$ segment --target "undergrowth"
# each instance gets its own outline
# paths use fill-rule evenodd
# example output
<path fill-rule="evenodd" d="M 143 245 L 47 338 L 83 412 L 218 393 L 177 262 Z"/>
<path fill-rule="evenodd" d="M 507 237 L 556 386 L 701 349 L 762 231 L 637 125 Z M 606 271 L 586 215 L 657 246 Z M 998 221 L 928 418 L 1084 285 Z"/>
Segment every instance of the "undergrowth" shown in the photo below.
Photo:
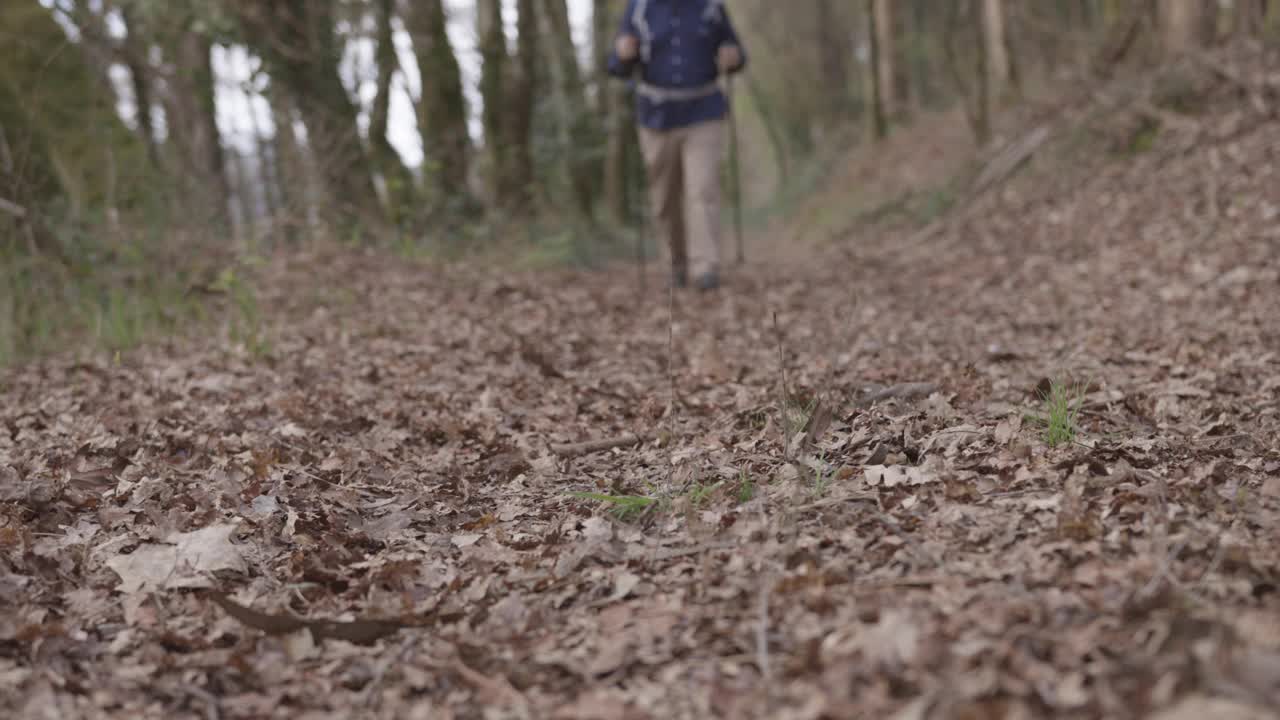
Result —
<path fill-rule="evenodd" d="M 657 498 L 639 495 L 613 495 L 598 493 L 573 493 L 572 496 L 578 499 L 599 502 L 609 507 L 611 513 L 616 517 L 623 520 L 633 520 L 656 508 L 659 502 Z"/>
<path fill-rule="evenodd" d="M 638 494 L 614 494 L 594 492 L 570 492 L 570 497 L 580 500 L 599 503 L 605 506 L 614 517 L 624 521 L 636 520 L 648 514 L 664 512 L 678 506 L 691 510 L 701 509 L 711 504 L 718 497 L 728 498 L 737 504 L 744 504 L 752 500 L 756 493 L 756 484 L 746 469 L 742 469 L 733 485 L 724 480 L 694 482 L 678 496 L 664 496 L 656 492 L 648 495 Z M 726 489 L 726 493 L 720 493 L 721 489 Z"/>
<path fill-rule="evenodd" d="M 1032 420 L 1042 427 L 1042 438 L 1049 447 L 1057 447 L 1075 442 L 1078 432 L 1078 419 L 1085 393 L 1085 385 L 1077 384 L 1069 385 L 1059 380 L 1052 380 L 1049 385 L 1048 391 L 1042 394 L 1042 405 L 1039 413 L 1031 415 Z"/>
<path fill-rule="evenodd" d="M 146 238 L 133 245 L 119 247 L 83 238 L 65 260 L 0 246 L 0 366 L 26 361 L 47 354 L 79 349 L 117 354 L 158 339 L 206 328 L 216 320 L 226 324 L 229 340 L 260 356 L 269 350 L 256 290 L 245 268 L 229 265 L 218 272 L 212 282 L 201 281 L 207 272 L 194 257 L 185 267 L 150 251 Z"/>

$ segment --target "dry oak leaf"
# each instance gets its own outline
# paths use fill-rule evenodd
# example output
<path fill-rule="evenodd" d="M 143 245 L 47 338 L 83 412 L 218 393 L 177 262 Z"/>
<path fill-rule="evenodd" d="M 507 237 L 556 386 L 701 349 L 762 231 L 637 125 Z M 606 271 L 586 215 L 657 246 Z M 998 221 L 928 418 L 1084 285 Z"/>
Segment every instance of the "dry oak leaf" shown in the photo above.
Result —
<path fill-rule="evenodd" d="M 143 544 L 128 554 L 119 554 L 107 560 L 106 564 L 121 577 L 121 582 L 118 588 L 121 592 L 132 594 L 144 589 L 153 590 L 180 588 L 204 588 L 213 585 L 207 575 L 218 570 L 246 571 L 246 567 L 241 550 L 229 540 L 238 527 L 232 524 L 215 524 L 191 532 L 170 534 L 166 544 Z"/>

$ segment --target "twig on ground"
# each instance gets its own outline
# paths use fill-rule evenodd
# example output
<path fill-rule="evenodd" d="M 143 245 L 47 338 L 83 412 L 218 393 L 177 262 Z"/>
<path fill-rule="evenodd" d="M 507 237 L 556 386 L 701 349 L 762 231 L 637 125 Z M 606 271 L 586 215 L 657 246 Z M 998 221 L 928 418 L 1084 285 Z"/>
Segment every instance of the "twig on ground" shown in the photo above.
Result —
<path fill-rule="evenodd" d="M 221 717 L 221 707 L 219 699 L 202 688 L 188 683 L 184 683 L 178 686 L 182 691 L 204 703 L 205 707 L 205 711 L 204 715 L 207 720 L 219 720 Z"/>
<path fill-rule="evenodd" d="M 550 444 L 550 450 L 557 455 L 570 458 L 618 448 L 629 447 L 643 443 L 648 439 L 648 435 L 634 434 L 628 434 L 622 436 L 579 442 L 580 443 Z"/>
<path fill-rule="evenodd" d="M 974 182 L 970 191 L 970 198 L 976 197 L 990 187 L 1001 182 L 1008 177 L 1034 155 L 1039 148 L 1050 138 L 1051 134 L 1049 125 L 1041 125 L 1003 148 L 987 163 Z"/>
<path fill-rule="evenodd" d="M 767 572 L 764 581 L 761 585 L 759 605 L 759 621 L 756 628 L 756 646 L 757 664 L 762 676 L 766 697 L 770 697 L 772 675 L 771 671 L 768 636 L 769 628 L 769 596 L 772 582 Z"/>
<path fill-rule="evenodd" d="M 813 410 L 808 417 L 797 445 L 797 454 L 803 454 L 816 443 L 829 426 L 833 418 L 830 406 L 824 402 L 823 398 L 819 397 Z"/>
<path fill-rule="evenodd" d="M 789 461 L 791 456 L 790 449 L 789 423 L 787 416 L 790 406 L 790 399 L 787 378 L 783 338 L 775 311 L 772 316 L 775 333 L 777 337 L 779 364 L 781 376 L 781 400 L 779 417 L 782 439 L 783 458 Z"/>
<path fill-rule="evenodd" d="M 451 671 L 461 680 L 491 702 L 495 702 L 510 708 L 528 709 L 528 700 L 502 675 L 491 678 L 470 667 L 463 661 L 455 647 L 451 654 L 452 658 L 443 667 Z"/>
<path fill-rule="evenodd" d="M 675 282 L 670 282 L 668 289 L 668 349 L 667 368 L 669 388 L 668 427 L 669 437 L 674 439 L 676 435 L 677 387 L 674 364 L 675 349 L 674 332 Z M 675 449 L 672 444 L 668 444 L 668 463 L 666 485 L 664 493 L 670 492 L 675 475 Z"/>
<path fill-rule="evenodd" d="M 4 198 L 0 197 L 0 210 L 19 219 L 25 218 L 27 214 L 27 210 L 20 205 Z"/>
<path fill-rule="evenodd" d="M 387 672 L 390 667 L 403 665 L 413 649 L 419 647 L 421 641 L 416 638 L 408 638 L 402 643 L 400 651 L 393 658 L 389 658 L 377 664 L 374 676 L 364 690 L 365 701 L 370 707 L 377 708 L 381 707 L 381 695 L 375 695 L 376 691 L 380 688 Z"/>
<path fill-rule="evenodd" d="M 720 550 L 730 550 L 739 546 L 733 542 L 715 542 L 700 544 L 692 547 L 675 549 L 667 549 L 654 552 L 651 556 L 651 560 L 658 561 L 680 558 L 700 554 L 707 551 Z"/>

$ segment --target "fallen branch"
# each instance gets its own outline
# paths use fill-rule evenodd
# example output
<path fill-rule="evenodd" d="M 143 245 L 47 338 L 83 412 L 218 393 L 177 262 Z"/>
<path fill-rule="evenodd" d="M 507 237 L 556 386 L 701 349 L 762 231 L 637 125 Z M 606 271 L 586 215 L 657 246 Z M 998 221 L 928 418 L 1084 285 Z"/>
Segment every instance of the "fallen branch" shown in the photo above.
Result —
<path fill-rule="evenodd" d="M 770 697 L 771 685 L 772 678 L 768 638 L 769 634 L 769 595 L 773 581 L 771 575 L 766 573 L 760 587 L 759 600 L 759 621 L 756 628 L 756 663 L 765 684 L 766 697 Z"/>
<path fill-rule="evenodd" d="M 921 382 L 902 383 L 869 392 L 858 398 L 855 404 L 859 406 L 868 406 L 887 399 L 912 399 L 920 397 L 926 397 L 940 389 L 935 383 Z"/>
<path fill-rule="evenodd" d="M 710 551 L 734 549 L 738 547 L 737 543 L 725 541 L 726 542 L 712 542 L 686 548 L 663 549 L 654 552 L 650 559 L 656 561 L 661 561 L 685 557 L 699 554 Z"/>
<path fill-rule="evenodd" d="M 980 194 L 989 187 L 1002 181 L 1008 177 L 1033 155 L 1051 137 L 1050 126 L 1042 125 L 1035 128 L 1024 136 L 1005 147 L 988 162 L 975 181 L 971 191 L 971 197 Z"/>
<path fill-rule="evenodd" d="M 1275 81 L 1268 80 L 1264 75 L 1255 80 L 1246 77 L 1234 67 L 1209 54 L 1200 53 L 1193 55 L 1193 59 L 1212 73 L 1245 91 L 1255 93 L 1272 86 Z"/>
<path fill-rule="evenodd" d="M 27 210 L 23 207 L 0 196 L 0 210 L 19 219 L 25 218 L 27 214 Z"/>
<path fill-rule="evenodd" d="M 617 448 L 634 446 L 644 442 L 648 437 L 644 435 L 630 434 L 623 436 L 586 441 L 577 443 L 559 444 L 551 444 L 550 449 L 553 453 L 562 457 L 576 457 Z"/>
<path fill-rule="evenodd" d="M 314 640 L 320 642 L 327 638 L 337 639 L 360 645 L 371 645 L 379 639 L 393 634 L 404 628 L 413 627 L 413 623 L 401 620 L 377 619 L 361 619 L 343 622 L 324 620 L 309 620 L 288 615 L 264 613 L 239 604 L 220 593 L 214 593 L 208 597 L 230 616 L 246 626 L 271 635 L 289 634 L 304 629 L 309 630 Z"/>

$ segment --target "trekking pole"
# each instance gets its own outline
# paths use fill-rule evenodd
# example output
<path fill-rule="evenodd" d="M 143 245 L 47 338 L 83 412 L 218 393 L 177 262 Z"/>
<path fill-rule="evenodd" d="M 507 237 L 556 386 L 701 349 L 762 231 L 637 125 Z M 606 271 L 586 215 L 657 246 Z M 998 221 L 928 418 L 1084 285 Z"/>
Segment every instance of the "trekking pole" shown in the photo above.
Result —
<path fill-rule="evenodd" d="M 627 111 L 619 113 L 617 121 L 622 123 L 623 127 L 617 130 L 622 147 L 622 172 L 624 176 L 624 191 L 627 195 L 625 204 L 627 213 L 633 212 L 635 205 L 639 206 L 636 234 L 636 253 L 637 257 L 640 289 L 643 294 L 647 288 L 647 257 L 645 248 L 647 231 L 648 216 L 646 203 L 647 191 L 643 176 L 644 170 L 643 156 L 639 157 L 638 167 L 639 173 L 632 171 L 629 160 L 634 146 L 636 155 L 641 156 L 637 138 L 633 143 L 631 133 L 635 133 L 634 110 L 634 97 L 628 97 Z M 637 189 L 637 176 L 641 180 Z M 634 93 L 635 84 L 630 85 Z"/>
<path fill-rule="evenodd" d="M 738 127 L 734 99 L 734 80 L 732 74 L 728 74 L 727 82 L 729 106 L 730 138 L 730 166 L 733 202 L 733 209 L 737 255 L 736 262 L 739 266 L 745 262 L 744 240 L 743 233 L 741 188 Z"/>
<path fill-rule="evenodd" d="M 640 288 L 643 294 L 647 286 L 647 255 L 646 251 L 648 214 L 645 202 L 646 194 L 643 179 L 637 184 L 637 173 L 631 171 L 625 160 L 632 154 L 634 142 L 630 142 L 630 136 L 624 136 L 623 141 L 624 172 L 628 173 L 625 181 L 628 186 L 628 208 L 638 205 L 638 219 L 636 235 L 636 250 L 639 270 Z M 638 169 L 643 173 L 643 162 Z M 633 131 L 632 127 L 623 132 Z"/>

